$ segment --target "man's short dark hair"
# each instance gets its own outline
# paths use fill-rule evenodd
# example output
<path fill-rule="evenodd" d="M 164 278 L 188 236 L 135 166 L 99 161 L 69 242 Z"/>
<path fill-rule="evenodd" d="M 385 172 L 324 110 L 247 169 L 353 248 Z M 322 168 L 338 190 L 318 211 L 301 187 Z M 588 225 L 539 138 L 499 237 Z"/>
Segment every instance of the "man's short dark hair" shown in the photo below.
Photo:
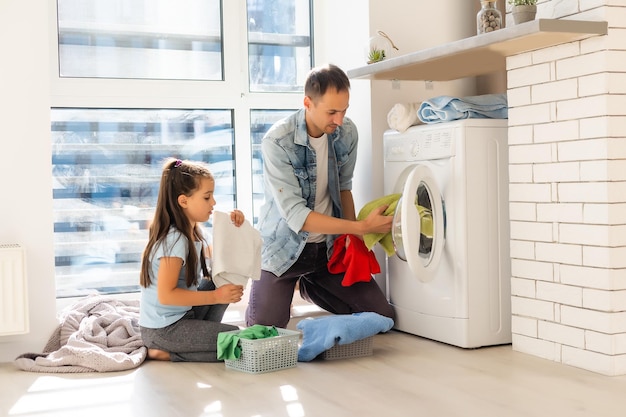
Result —
<path fill-rule="evenodd" d="M 335 65 L 329 63 L 328 65 L 317 67 L 311 70 L 306 80 L 304 90 L 306 96 L 310 97 L 314 101 L 323 96 L 329 88 L 333 88 L 338 92 L 350 90 L 350 82 L 345 72 Z"/>

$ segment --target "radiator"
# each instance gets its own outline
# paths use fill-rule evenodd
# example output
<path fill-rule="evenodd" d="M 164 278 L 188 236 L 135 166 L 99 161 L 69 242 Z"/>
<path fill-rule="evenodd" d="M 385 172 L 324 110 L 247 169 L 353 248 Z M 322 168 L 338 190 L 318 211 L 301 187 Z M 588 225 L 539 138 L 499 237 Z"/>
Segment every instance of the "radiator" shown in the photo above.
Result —
<path fill-rule="evenodd" d="M 17 244 L 0 244 L 0 336 L 24 334 L 29 332 L 27 279 L 24 248 Z"/>

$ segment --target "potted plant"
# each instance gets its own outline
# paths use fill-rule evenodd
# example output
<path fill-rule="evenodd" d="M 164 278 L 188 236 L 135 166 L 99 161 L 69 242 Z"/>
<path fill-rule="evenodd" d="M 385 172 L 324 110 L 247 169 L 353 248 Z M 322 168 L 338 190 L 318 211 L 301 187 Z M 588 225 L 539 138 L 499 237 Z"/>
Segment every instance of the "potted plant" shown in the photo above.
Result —
<path fill-rule="evenodd" d="M 533 20 L 534 20 L 536 15 L 537 9 L 537 0 L 507 0 L 512 6 L 512 13 L 515 24 L 518 24 Z"/>

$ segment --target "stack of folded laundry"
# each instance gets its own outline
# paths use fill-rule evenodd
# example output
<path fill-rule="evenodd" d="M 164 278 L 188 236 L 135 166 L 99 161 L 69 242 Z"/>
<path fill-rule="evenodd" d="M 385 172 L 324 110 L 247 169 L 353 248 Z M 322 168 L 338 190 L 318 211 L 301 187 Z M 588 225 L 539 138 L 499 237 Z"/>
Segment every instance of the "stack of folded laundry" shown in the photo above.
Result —
<path fill-rule="evenodd" d="M 483 118 L 504 119 L 508 119 L 508 106 L 506 94 L 485 94 L 487 95 L 470 96 L 459 98 L 448 96 L 438 96 L 422 102 L 417 112 L 418 119 L 425 123 L 438 123 L 456 120 L 472 118 Z"/>

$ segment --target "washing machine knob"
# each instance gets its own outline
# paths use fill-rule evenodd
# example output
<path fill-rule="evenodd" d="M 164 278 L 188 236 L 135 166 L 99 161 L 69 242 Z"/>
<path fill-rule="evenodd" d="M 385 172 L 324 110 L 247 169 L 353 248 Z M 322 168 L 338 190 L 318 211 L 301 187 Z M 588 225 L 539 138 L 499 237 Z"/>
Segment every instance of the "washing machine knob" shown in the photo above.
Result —
<path fill-rule="evenodd" d="M 411 147 L 411 155 L 412 157 L 416 157 L 419 155 L 420 151 L 420 147 L 418 142 L 414 142 Z"/>

